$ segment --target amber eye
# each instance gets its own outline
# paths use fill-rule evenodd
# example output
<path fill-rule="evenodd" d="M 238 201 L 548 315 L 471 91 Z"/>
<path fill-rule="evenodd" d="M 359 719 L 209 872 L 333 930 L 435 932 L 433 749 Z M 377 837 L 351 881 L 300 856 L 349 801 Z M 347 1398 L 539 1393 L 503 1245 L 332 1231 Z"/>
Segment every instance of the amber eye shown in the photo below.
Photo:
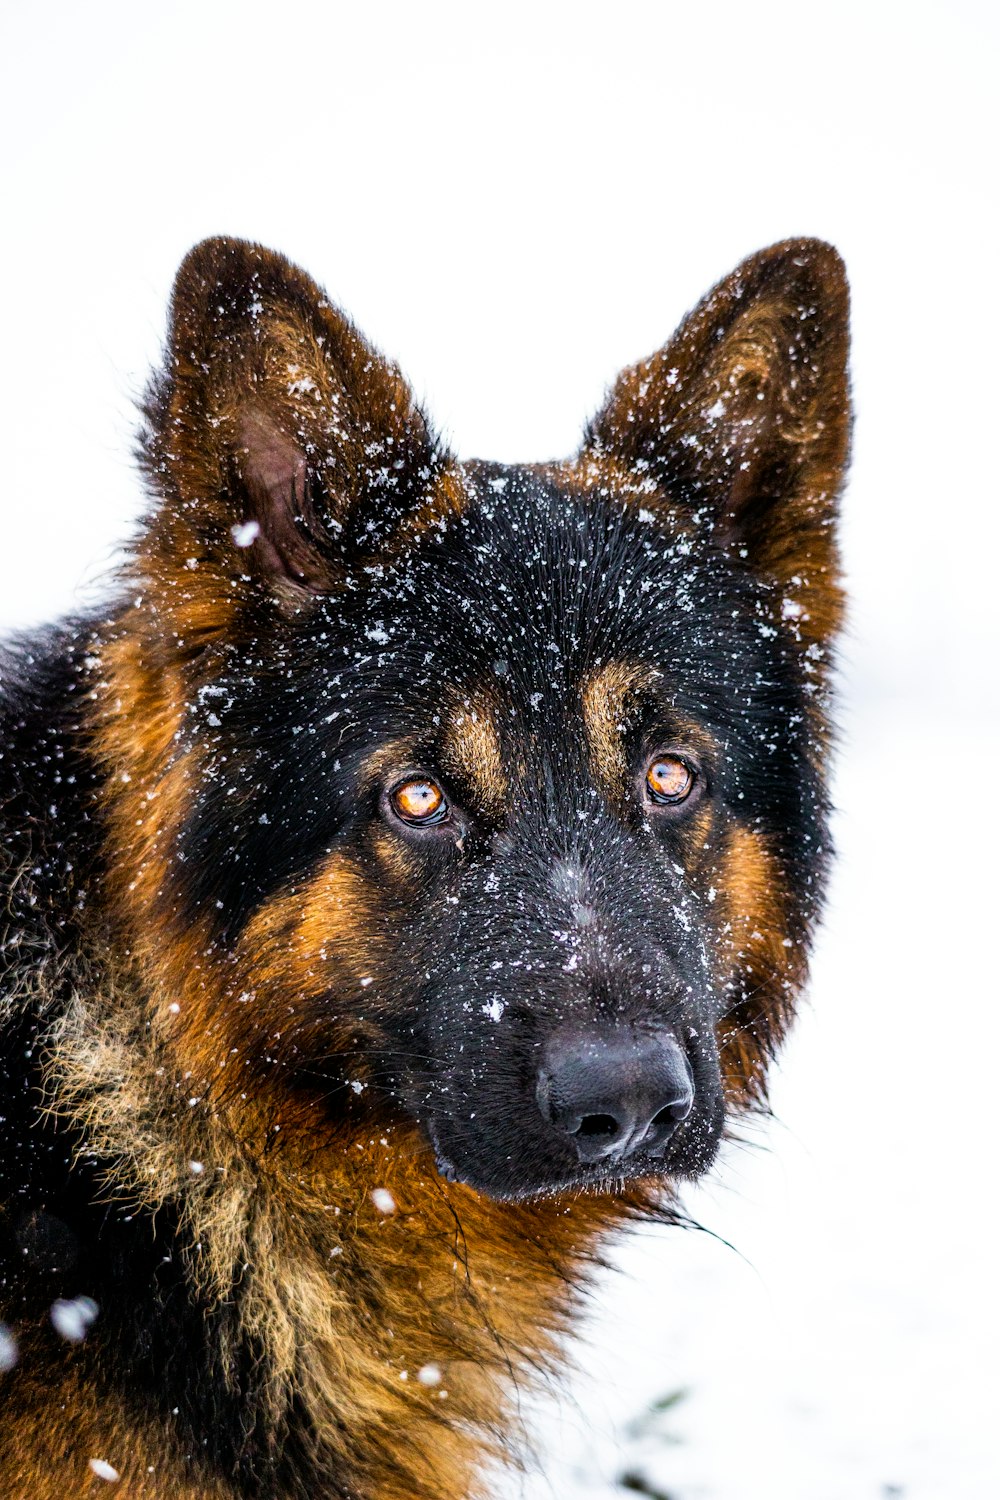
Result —
<path fill-rule="evenodd" d="M 675 756 L 660 756 L 651 763 L 646 774 L 646 787 L 650 799 L 657 804 L 675 805 L 684 802 L 689 796 L 695 784 L 695 775 L 686 762 Z"/>
<path fill-rule="evenodd" d="M 391 805 L 397 816 L 406 823 L 420 825 L 436 824 L 442 822 L 448 813 L 448 806 L 442 790 L 435 782 L 419 778 L 415 778 L 404 782 L 395 788 L 391 795 Z"/>

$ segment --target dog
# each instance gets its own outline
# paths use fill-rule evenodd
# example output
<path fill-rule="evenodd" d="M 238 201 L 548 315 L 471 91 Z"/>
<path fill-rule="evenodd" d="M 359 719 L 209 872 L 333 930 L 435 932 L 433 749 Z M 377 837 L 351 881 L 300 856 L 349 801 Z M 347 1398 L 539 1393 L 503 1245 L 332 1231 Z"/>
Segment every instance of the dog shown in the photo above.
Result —
<path fill-rule="evenodd" d="M 515 1448 L 512 1405 L 519 1383 L 558 1366 L 564 1337 L 607 1240 L 631 1222 L 677 1214 L 677 1186 L 709 1171 L 724 1133 L 766 1100 L 766 1075 L 800 993 L 827 875 L 831 665 L 843 608 L 835 525 L 849 448 L 848 289 L 838 253 L 819 240 L 790 240 L 753 255 L 700 302 L 664 349 L 620 375 L 572 460 L 522 466 L 455 461 L 402 380 L 303 271 L 259 245 L 215 238 L 191 250 L 176 277 L 164 363 L 144 401 L 140 453 L 150 507 L 102 611 L 12 643 L 0 660 L 0 1032 L 3 1036 L 0 1355 L 0 1488 L 5 1496 L 57 1500 L 117 1489 L 131 1500 L 449 1500 L 481 1493 L 483 1469 Z"/>

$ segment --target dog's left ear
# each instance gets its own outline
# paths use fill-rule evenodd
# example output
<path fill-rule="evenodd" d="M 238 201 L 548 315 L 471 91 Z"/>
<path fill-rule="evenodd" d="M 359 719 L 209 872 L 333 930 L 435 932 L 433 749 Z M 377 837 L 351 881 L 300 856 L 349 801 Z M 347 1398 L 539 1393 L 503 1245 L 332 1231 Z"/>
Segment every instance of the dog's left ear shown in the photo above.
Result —
<path fill-rule="evenodd" d="M 666 347 L 620 376 L 603 410 L 590 425 L 581 459 L 609 458 L 649 485 L 642 504 L 655 513 L 657 502 L 683 506 L 733 556 L 782 590 L 787 617 L 796 618 L 800 639 L 823 642 L 838 628 L 841 606 L 834 524 L 849 449 L 850 409 L 847 373 L 848 289 L 842 260 L 831 246 L 815 239 L 784 241 L 749 258 L 700 302 Z"/>
<path fill-rule="evenodd" d="M 142 573 L 164 579 L 163 597 L 197 598 L 206 622 L 223 612 L 225 601 L 260 589 L 294 606 L 337 586 L 358 560 L 378 554 L 400 525 L 424 507 L 444 457 L 397 367 L 374 350 L 308 275 L 281 256 L 258 245 L 231 239 L 211 239 L 193 248 L 175 279 L 165 366 L 147 401 L 143 458 L 158 504 L 139 549 Z"/>

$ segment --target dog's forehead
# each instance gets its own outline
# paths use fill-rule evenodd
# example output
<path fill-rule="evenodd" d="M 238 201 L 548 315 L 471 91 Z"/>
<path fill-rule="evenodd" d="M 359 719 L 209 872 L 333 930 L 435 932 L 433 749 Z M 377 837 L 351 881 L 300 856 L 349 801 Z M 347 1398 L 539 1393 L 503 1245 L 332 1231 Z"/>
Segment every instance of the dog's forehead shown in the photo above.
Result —
<path fill-rule="evenodd" d="M 599 768 L 609 787 L 624 780 L 624 746 L 651 732 L 697 749 L 740 733 L 732 721 L 753 685 L 767 676 L 768 642 L 756 631 L 753 604 L 744 596 L 755 586 L 681 513 L 648 509 L 635 494 L 563 480 L 560 470 L 474 465 L 467 473 L 464 505 L 420 532 L 405 550 L 366 571 L 348 597 L 331 598 L 309 632 L 309 688 L 342 761 L 350 745 L 416 745 L 396 760 L 428 761 L 440 756 L 446 772 L 478 783 L 485 802 L 518 775 L 536 779 L 570 769 Z M 742 697 L 719 687 L 725 682 L 738 685 Z"/>
<path fill-rule="evenodd" d="M 462 471 L 467 500 L 461 511 L 430 531 L 372 595 L 369 613 L 401 616 L 399 635 L 415 651 L 421 642 L 441 667 L 533 693 L 571 686 L 577 695 L 596 668 L 618 657 L 684 666 L 685 657 L 711 652 L 733 618 L 725 605 L 728 579 L 721 555 L 695 525 L 662 508 L 656 513 L 612 487 L 563 482 L 557 468 L 473 464 Z"/>

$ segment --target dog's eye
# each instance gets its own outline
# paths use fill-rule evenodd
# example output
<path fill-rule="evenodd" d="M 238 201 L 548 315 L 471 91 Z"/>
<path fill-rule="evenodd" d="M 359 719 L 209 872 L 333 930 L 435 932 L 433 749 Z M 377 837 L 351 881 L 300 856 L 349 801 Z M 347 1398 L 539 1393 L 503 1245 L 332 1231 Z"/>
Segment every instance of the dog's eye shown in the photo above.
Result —
<path fill-rule="evenodd" d="M 664 755 L 656 758 L 649 766 L 646 775 L 646 788 L 649 799 L 658 805 L 676 805 L 682 803 L 690 796 L 695 784 L 695 774 L 689 765 L 679 757 Z"/>
<path fill-rule="evenodd" d="M 441 787 L 431 780 L 420 778 L 413 778 L 402 783 L 393 790 L 390 799 L 393 810 L 400 819 L 408 824 L 425 826 L 441 823 L 448 815 L 448 805 Z"/>

